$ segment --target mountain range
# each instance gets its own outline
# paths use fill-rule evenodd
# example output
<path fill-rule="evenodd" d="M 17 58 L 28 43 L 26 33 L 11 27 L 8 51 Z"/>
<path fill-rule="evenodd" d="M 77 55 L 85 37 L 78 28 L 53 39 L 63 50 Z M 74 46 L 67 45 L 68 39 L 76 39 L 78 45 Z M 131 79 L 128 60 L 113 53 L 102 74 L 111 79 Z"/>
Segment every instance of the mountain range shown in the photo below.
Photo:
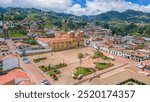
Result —
<path fill-rule="evenodd" d="M 40 15 L 46 14 L 51 17 L 53 18 L 51 19 L 63 19 L 61 18 L 68 20 L 68 19 L 70 20 L 71 19 L 75 21 L 90 21 L 94 22 L 95 21 L 103 21 L 107 22 L 117 20 L 126 21 L 130 22 L 139 23 L 143 22 L 146 23 L 150 23 L 150 13 L 145 13 L 140 11 L 128 10 L 127 10 L 123 12 L 112 11 L 108 11 L 108 12 L 93 16 L 77 16 L 70 14 L 63 13 L 59 13 L 52 11 L 44 11 L 37 9 L 33 8 L 29 9 L 31 8 L 15 8 L 11 7 L 5 8 L 0 7 L 0 13 L 7 14 L 7 15 L 11 15 L 17 12 L 18 14 L 18 11 L 21 15 L 25 15 L 24 16 L 23 18 L 28 16 L 29 14 L 33 13 L 38 15 L 42 14 Z"/>

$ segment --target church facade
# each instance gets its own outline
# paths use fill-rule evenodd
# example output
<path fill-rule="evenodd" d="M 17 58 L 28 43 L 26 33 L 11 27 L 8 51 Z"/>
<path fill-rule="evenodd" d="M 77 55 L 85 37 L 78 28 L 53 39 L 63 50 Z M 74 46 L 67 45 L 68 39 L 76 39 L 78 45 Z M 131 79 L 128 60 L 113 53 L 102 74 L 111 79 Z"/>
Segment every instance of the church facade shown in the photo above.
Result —
<path fill-rule="evenodd" d="M 43 38 L 37 37 L 36 40 L 39 44 L 45 46 L 43 47 L 49 48 L 53 51 L 57 51 L 69 49 L 75 48 L 79 48 L 84 46 L 84 38 L 83 40 L 84 33 L 81 31 L 76 32 L 70 31 L 72 32 L 66 32 L 68 33 L 63 32 L 59 32 L 57 33 L 55 38 Z"/>

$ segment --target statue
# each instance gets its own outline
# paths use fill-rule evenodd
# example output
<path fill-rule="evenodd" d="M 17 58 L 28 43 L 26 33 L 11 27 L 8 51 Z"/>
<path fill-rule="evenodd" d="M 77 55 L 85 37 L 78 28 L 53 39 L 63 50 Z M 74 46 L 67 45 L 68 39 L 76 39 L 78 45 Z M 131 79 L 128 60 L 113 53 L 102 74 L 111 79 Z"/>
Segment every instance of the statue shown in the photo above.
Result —
<path fill-rule="evenodd" d="M 8 28 L 7 24 L 3 24 L 3 32 L 5 39 L 8 39 L 9 37 Z"/>

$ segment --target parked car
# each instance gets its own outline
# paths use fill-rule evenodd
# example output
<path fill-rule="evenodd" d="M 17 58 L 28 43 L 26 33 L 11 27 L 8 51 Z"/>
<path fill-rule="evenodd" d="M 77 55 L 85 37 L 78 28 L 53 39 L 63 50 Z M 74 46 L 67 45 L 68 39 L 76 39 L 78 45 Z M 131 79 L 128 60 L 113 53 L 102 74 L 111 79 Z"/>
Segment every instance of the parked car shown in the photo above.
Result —
<path fill-rule="evenodd" d="M 30 63 L 30 62 L 29 58 L 25 57 L 26 58 L 23 58 L 24 63 L 26 64 Z"/>
<path fill-rule="evenodd" d="M 41 79 L 41 85 L 51 85 L 49 81 L 47 79 L 43 79 L 42 81 Z"/>

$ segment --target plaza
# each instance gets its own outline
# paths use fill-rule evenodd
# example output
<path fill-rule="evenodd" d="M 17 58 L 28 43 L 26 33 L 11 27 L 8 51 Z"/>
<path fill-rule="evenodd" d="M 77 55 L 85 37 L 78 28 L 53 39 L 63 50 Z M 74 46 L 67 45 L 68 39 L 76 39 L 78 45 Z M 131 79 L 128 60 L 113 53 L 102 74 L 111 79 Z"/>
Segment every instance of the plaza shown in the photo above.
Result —
<path fill-rule="evenodd" d="M 86 48 L 72 49 L 64 51 L 54 52 L 37 55 L 29 56 L 30 59 L 33 66 L 39 70 L 52 84 L 57 85 L 65 85 L 80 84 L 80 82 L 83 82 L 89 80 L 94 77 L 96 76 L 100 76 L 100 74 L 104 73 L 108 73 L 104 75 L 105 77 L 121 72 L 125 70 L 125 68 L 128 68 L 135 65 L 138 62 L 133 61 L 134 60 L 126 59 L 121 57 L 115 56 L 113 56 L 115 60 L 116 61 L 109 60 L 105 60 L 100 58 L 94 59 L 91 58 L 91 56 L 93 56 L 95 51 L 96 50 L 89 47 L 84 47 Z M 66 63 L 67 65 L 68 66 L 60 69 L 61 74 L 58 76 L 58 80 L 56 81 L 54 81 L 51 77 L 46 74 L 48 73 L 41 72 L 43 71 L 39 69 L 39 66 L 44 65 L 46 66 L 50 64 L 53 65 L 59 64 L 60 63 Z M 80 66 L 79 60 L 78 56 L 77 58 L 78 53 L 83 53 L 85 57 L 82 59 L 82 63 L 81 65 L 82 67 L 86 67 L 95 69 L 96 71 L 96 72 L 93 73 L 89 75 L 83 77 L 81 80 L 73 79 L 72 75 L 76 72 L 76 68 Z M 95 66 L 94 62 L 98 62 L 111 63 L 115 65 L 111 67 L 106 69 L 102 70 L 96 70 L 95 67 Z M 42 61 L 38 63 L 36 63 L 32 60 L 36 58 L 40 58 L 42 57 L 47 57 L 47 59 Z M 109 54 L 107 53 L 103 53 L 107 56 L 109 56 Z M 131 62 L 132 61 L 132 64 Z"/>

